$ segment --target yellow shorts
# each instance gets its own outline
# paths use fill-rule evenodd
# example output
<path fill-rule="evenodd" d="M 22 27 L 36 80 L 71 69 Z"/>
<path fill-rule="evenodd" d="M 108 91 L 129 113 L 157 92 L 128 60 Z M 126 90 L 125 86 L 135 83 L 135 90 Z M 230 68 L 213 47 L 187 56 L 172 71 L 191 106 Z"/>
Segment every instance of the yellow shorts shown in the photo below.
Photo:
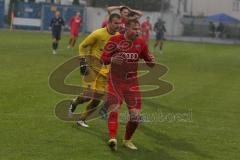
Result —
<path fill-rule="evenodd" d="M 89 71 L 88 75 L 82 77 L 82 86 L 85 88 L 91 89 L 97 92 L 99 91 L 102 92 L 106 91 L 107 87 L 107 78 L 106 76 L 99 73 L 100 72 L 96 70 L 91 67 L 89 67 Z"/>

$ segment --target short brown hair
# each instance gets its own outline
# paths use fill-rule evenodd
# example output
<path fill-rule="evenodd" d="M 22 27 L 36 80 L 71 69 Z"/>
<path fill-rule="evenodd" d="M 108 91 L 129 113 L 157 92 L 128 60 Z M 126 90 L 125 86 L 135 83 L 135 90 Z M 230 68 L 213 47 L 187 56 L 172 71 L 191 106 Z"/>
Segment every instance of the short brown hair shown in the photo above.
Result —
<path fill-rule="evenodd" d="M 125 25 L 128 27 L 132 24 L 134 23 L 135 24 L 139 24 L 140 26 L 140 22 L 138 20 L 134 19 L 129 19 L 126 23 Z"/>
<path fill-rule="evenodd" d="M 125 9 L 127 9 L 129 12 L 129 8 L 124 6 L 120 8 L 120 13 Z"/>
<path fill-rule="evenodd" d="M 108 21 L 109 22 L 113 22 L 111 21 L 115 18 L 119 18 L 120 20 L 121 16 L 119 14 L 115 13 L 114 13 L 110 15 Z"/>

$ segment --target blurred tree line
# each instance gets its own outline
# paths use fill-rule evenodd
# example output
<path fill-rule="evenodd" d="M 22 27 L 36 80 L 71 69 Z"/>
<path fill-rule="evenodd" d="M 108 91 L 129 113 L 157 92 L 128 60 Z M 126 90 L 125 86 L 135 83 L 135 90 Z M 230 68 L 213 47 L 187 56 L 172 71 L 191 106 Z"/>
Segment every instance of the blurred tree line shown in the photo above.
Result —
<path fill-rule="evenodd" d="M 170 0 L 86 0 L 88 6 L 99 7 L 103 7 L 117 5 L 126 5 L 132 8 L 145 11 L 168 11 L 170 8 Z"/>

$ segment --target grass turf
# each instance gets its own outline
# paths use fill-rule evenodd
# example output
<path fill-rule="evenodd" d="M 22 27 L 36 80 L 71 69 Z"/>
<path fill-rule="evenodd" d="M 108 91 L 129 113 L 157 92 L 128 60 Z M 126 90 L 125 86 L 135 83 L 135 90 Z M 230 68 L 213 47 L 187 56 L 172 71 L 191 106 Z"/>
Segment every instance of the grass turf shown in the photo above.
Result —
<path fill-rule="evenodd" d="M 174 86 L 174 91 L 167 95 L 156 98 L 143 100 L 142 112 L 149 115 L 159 113 L 168 114 L 187 113 L 192 112 L 192 122 L 179 122 L 173 121 L 142 123 L 134 135 L 134 141 L 139 148 L 139 151 L 130 151 L 120 146 L 118 151 L 114 153 L 110 151 L 106 144 L 108 138 L 106 121 L 100 120 L 93 121 L 89 123 L 91 127 L 87 129 L 77 127 L 74 123 L 69 123 L 58 120 L 54 114 L 55 103 L 72 96 L 58 94 L 48 87 L 48 76 L 57 66 L 73 56 L 78 55 L 77 46 L 72 50 L 66 50 L 68 36 L 64 35 L 60 45 L 59 54 L 55 55 L 51 54 L 51 36 L 47 33 L 40 33 L 17 31 L 10 32 L 5 30 L 0 30 L 0 137 L 0 160 L 15 159 L 71 159 L 92 160 L 107 159 L 126 160 L 143 160 L 147 159 L 158 160 L 176 160 L 180 159 L 201 160 L 205 159 L 228 160 L 237 160 L 240 156 L 239 117 L 240 111 L 239 107 L 240 101 L 239 97 L 240 79 L 239 71 L 240 65 L 240 47 L 231 45 L 221 45 L 174 42 L 166 42 L 163 56 L 156 53 L 157 61 L 168 66 L 169 72 L 162 78 L 171 82 Z M 76 73 L 66 81 L 71 82 L 78 82 L 79 75 Z M 124 133 L 124 125 L 119 125 L 119 143 Z M 127 111 L 125 105 L 122 112 Z"/>

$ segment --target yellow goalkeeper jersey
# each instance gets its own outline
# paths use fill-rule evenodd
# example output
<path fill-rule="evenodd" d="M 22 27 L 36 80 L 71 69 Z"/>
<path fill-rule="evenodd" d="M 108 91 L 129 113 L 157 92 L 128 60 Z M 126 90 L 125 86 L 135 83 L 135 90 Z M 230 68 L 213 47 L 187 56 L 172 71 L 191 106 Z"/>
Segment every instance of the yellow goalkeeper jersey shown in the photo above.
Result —
<path fill-rule="evenodd" d="M 105 76 L 107 76 L 107 75 L 109 71 L 109 65 L 107 66 L 100 63 L 101 56 L 104 49 L 104 47 L 107 42 L 113 35 L 109 34 L 106 27 L 105 28 L 101 28 L 96 30 L 86 37 L 79 47 L 79 53 L 80 57 L 82 57 L 89 56 L 93 58 L 88 59 L 87 57 L 87 61 L 88 65 L 101 74 Z M 118 34 L 117 32 L 116 34 Z"/>

